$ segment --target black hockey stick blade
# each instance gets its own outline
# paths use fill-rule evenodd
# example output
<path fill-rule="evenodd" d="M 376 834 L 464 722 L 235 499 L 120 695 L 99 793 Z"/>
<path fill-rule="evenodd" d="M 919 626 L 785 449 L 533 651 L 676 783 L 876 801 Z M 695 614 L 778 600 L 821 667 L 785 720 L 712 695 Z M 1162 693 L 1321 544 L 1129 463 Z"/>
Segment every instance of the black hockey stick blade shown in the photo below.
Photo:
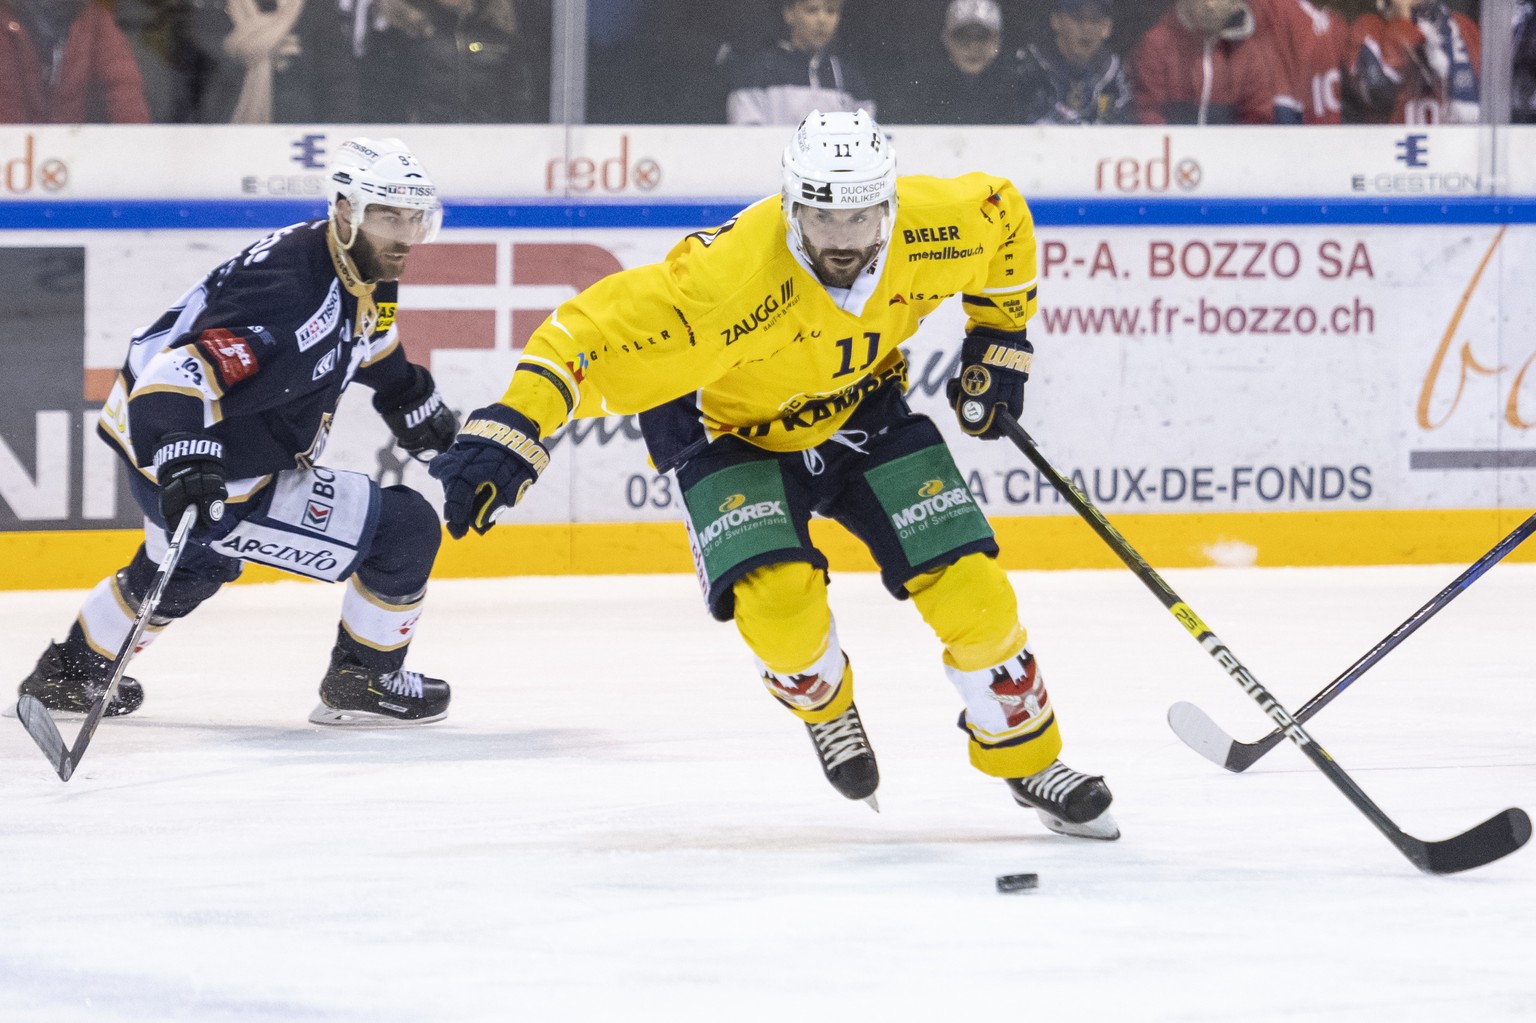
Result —
<path fill-rule="evenodd" d="M 1532 826 L 1528 814 L 1520 808 L 1509 808 L 1471 829 L 1450 839 L 1434 842 L 1424 842 L 1405 835 L 1409 844 L 1402 850 L 1422 871 L 1435 874 L 1450 874 L 1476 868 L 1515 852 L 1528 842 L 1532 834 Z"/>
<path fill-rule="evenodd" d="M 1188 746 L 1218 766 L 1235 773 L 1241 773 L 1287 738 L 1283 731 L 1277 730 L 1250 744 L 1233 739 L 1202 710 L 1194 704 L 1182 701 L 1170 706 L 1167 715 L 1168 724 L 1177 737 Z"/>
<path fill-rule="evenodd" d="M 32 695 L 20 695 L 17 704 L 17 715 L 23 726 L 52 764 L 63 782 L 69 781 L 82 758 L 124 675 L 125 670 L 158 604 L 198 515 L 197 506 L 190 506 L 184 512 L 170 540 L 146 595 L 140 602 L 131 630 L 119 648 L 110 680 L 93 701 L 72 747 L 66 747 L 58 728 L 45 706 Z"/>
<path fill-rule="evenodd" d="M 49 712 L 33 695 L 21 695 L 16 704 L 17 716 L 25 729 L 53 766 L 62 781 L 68 781 L 73 773 L 75 765 L 63 738 Z"/>

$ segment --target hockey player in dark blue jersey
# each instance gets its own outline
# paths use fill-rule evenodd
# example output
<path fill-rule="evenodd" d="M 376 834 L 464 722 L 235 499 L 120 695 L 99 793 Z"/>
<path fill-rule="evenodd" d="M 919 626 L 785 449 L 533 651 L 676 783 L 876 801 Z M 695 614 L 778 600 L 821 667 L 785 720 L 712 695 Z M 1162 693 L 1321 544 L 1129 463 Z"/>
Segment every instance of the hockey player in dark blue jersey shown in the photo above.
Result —
<path fill-rule="evenodd" d="M 405 451 L 417 456 L 446 450 L 459 428 L 426 369 L 408 361 L 394 325 L 398 284 L 412 246 L 431 241 L 441 223 L 441 205 L 430 177 L 398 139 L 354 138 L 342 144 L 328 173 L 328 218 L 285 227 L 253 244 L 208 274 L 151 325 L 136 333 L 97 429 L 128 464 L 131 492 L 144 511 L 146 538 L 129 564 L 94 587 L 63 642 L 51 643 L 21 688 L 53 711 L 85 711 L 104 687 L 168 542 L 167 527 L 195 506 L 193 535 L 151 619 L 144 643 L 239 576 L 247 560 L 323 581 L 346 581 L 337 639 L 311 721 L 320 724 L 420 723 L 445 717 L 450 697 L 448 684 L 403 668 L 441 536 L 438 515 L 424 497 L 405 486 L 380 487 L 365 475 L 316 464 L 343 391 L 353 380 L 373 389 L 373 403 Z M 143 686 L 124 677 L 106 714 L 128 715 L 143 702 Z"/>

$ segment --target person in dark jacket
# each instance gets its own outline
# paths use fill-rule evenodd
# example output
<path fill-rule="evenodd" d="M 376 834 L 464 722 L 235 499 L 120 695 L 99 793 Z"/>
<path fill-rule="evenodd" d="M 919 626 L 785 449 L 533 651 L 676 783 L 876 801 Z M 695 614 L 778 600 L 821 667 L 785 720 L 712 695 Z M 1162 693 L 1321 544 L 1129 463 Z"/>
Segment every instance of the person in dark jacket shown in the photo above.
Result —
<path fill-rule="evenodd" d="M 862 108 L 873 115 L 877 108 L 862 74 L 833 47 L 843 10 L 843 0 L 783 0 L 782 13 L 788 36 L 773 46 L 742 58 L 730 67 L 730 90 L 727 98 L 726 121 L 732 125 L 799 124 L 812 111 L 852 111 Z"/>
<path fill-rule="evenodd" d="M 324 467 L 318 460 L 343 392 L 354 381 L 373 389 L 373 404 L 406 452 L 416 455 L 446 450 L 459 428 L 426 369 L 408 361 L 395 324 L 399 280 L 412 247 L 431 240 L 441 222 L 441 208 L 431 179 L 399 139 L 353 138 L 339 146 L 327 178 L 330 216 L 292 225 L 260 239 L 209 273 L 128 344 L 129 352 L 99 419 L 98 432 L 126 464 L 131 493 L 145 515 L 145 539 L 129 563 L 90 592 L 63 642 L 50 643 L 18 691 L 56 712 L 85 712 L 106 689 L 178 523 L 191 521 L 189 542 L 154 605 L 139 649 L 239 576 L 248 561 L 316 580 L 347 583 L 335 645 L 310 720 L 317 724 L 422 723 L 447 715 L 449 685 L 403 668 L 441 538 L 438 514 L 422 495 L 404 486 L 382 487 L 363 473 Z M 131 714 L 145 699 L 142 685 L 124 676 L 105 714 Z M 250 620 L 238 632 L 255 644 L 281 636 L 271 625 Z M 231 664 L 208 664 L 209 675 L 229 672 Z"/>
<path fill-rule="evenodd" d="M 937 124 L 1019 124 L 1026 119 L 1020 80 L 1010 62 L 1000 59 L 1003 30 L 1002 14 L 995 0 L 951 0 L 947 8 L 941 38 L 943 53 L 918 69 L 904 89 L 888 103 L 887 123 Z"/>
<path fill-rule="evenodd" d="M 14 124 L 145 123 L 150 120 L 140 73 L 128 42 L 104 5 L 87 0 L 0 0 L 0 123 Z"/>
<path fill-rule="evenodd" d="M 1027 119 L 1033 123 L 1064 124 L 1121 124 L 1134 122 L 1129 81 L 1121 58 L 1107 44 L 1114 26 L 1111 0 L 1053 0 L 1050 19 L 1051 39 L 1027 45 L 1020 55 L 1020 70 L 1029 111 Z"/>
<path fill-rule="evenodd" d="M 433 0 L 422 5 L 428 19 L 429 32 L 418 43 L 418 82 L 412 120 L 422 123 L 523 123 L 548 118 L 536 117 L 533 108 L 534 85 L 531 73 L 531 63 L 518 28 L 512 0 Z"/>

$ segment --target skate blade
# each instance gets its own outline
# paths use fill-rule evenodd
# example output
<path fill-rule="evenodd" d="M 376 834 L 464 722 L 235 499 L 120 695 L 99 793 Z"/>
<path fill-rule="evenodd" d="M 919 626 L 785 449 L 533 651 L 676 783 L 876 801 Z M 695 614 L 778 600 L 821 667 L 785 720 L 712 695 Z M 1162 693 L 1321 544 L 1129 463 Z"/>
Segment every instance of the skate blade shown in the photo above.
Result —
<path fill-rule="evenodd" d="M 1118 826 L 1107 810 L 1091 821 L 1080 823 L 1068 822 L 1037 808 L 1037 813 L 1044 824 L 1051 830 L 1062 835 L 1106 841 L 1113 841 L 1121 838 Z"/>
<path fill-rule="evenodd" d="M 322 702 L 309 714 L 308 721 L 318 725 L 360 728 L 380 728 L 405 727 L 431 723 L 447 718 L 447 710 L 435 716 L 410 719 L 404 719 L 360 710 L 342 710 L 330 707 Z"/>

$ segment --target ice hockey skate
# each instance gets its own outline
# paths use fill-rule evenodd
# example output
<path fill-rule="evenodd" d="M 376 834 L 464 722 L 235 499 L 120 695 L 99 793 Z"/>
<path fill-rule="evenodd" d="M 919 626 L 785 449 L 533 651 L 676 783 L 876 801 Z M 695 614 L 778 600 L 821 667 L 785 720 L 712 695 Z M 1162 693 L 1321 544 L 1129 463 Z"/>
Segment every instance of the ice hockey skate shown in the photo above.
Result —
<path fill-rule="evenodd" d="M 56 716 L 67 719 L 84 716 L 111 679 L 112 663 L 105 658 L 89 655 L 99 663 L 87 666 L 75 663 L 61 644 L 50 643 L 32 672 L 18 687 L 18 695 L 31 695 Z M 129 715 L 140 707 L 144 699 L 144 690 L 136 679 L 124 675 L 104 713 L 107 718 Z M 15 704 L 11 703 L 5 710 L 5 717 L 16 717 Z"/>
<path fill-rule="evenodd" d="M 389 671 L 373 670 L 337 652 L 319 688 L 320 702 L 308 717 L 311 723 L 338 726 L 390 726 L 423 724 L 446 718 L 450 699 L 450 688 L 447 682 L 402 669 Z"/>
<path fill-rule="evenodd" d="M 874 794 L 880 781 L 875 757 L 855 706 L 850 704 L 848 710 L 833 720 L 819 724 L 807 723 L 806 727 L 812 739 L 826 778 L 839 793 L 851 800 L 863 800 L 878 812 L 879 806 Z"/>
<path fill-rule="evenodd" d="M 1064 835 L 1112 841 L 1121 837 L 1118 827 L 1108 810 L 1113 796 L 1101 777 L 1084 775 L 1069 768 L 1058 760 L 1040 772 L 1024 778 L 1004 779 L 1013 797 L 1019 805 L 1036 810 L 1044 824 L 1053 831 Z"/>

